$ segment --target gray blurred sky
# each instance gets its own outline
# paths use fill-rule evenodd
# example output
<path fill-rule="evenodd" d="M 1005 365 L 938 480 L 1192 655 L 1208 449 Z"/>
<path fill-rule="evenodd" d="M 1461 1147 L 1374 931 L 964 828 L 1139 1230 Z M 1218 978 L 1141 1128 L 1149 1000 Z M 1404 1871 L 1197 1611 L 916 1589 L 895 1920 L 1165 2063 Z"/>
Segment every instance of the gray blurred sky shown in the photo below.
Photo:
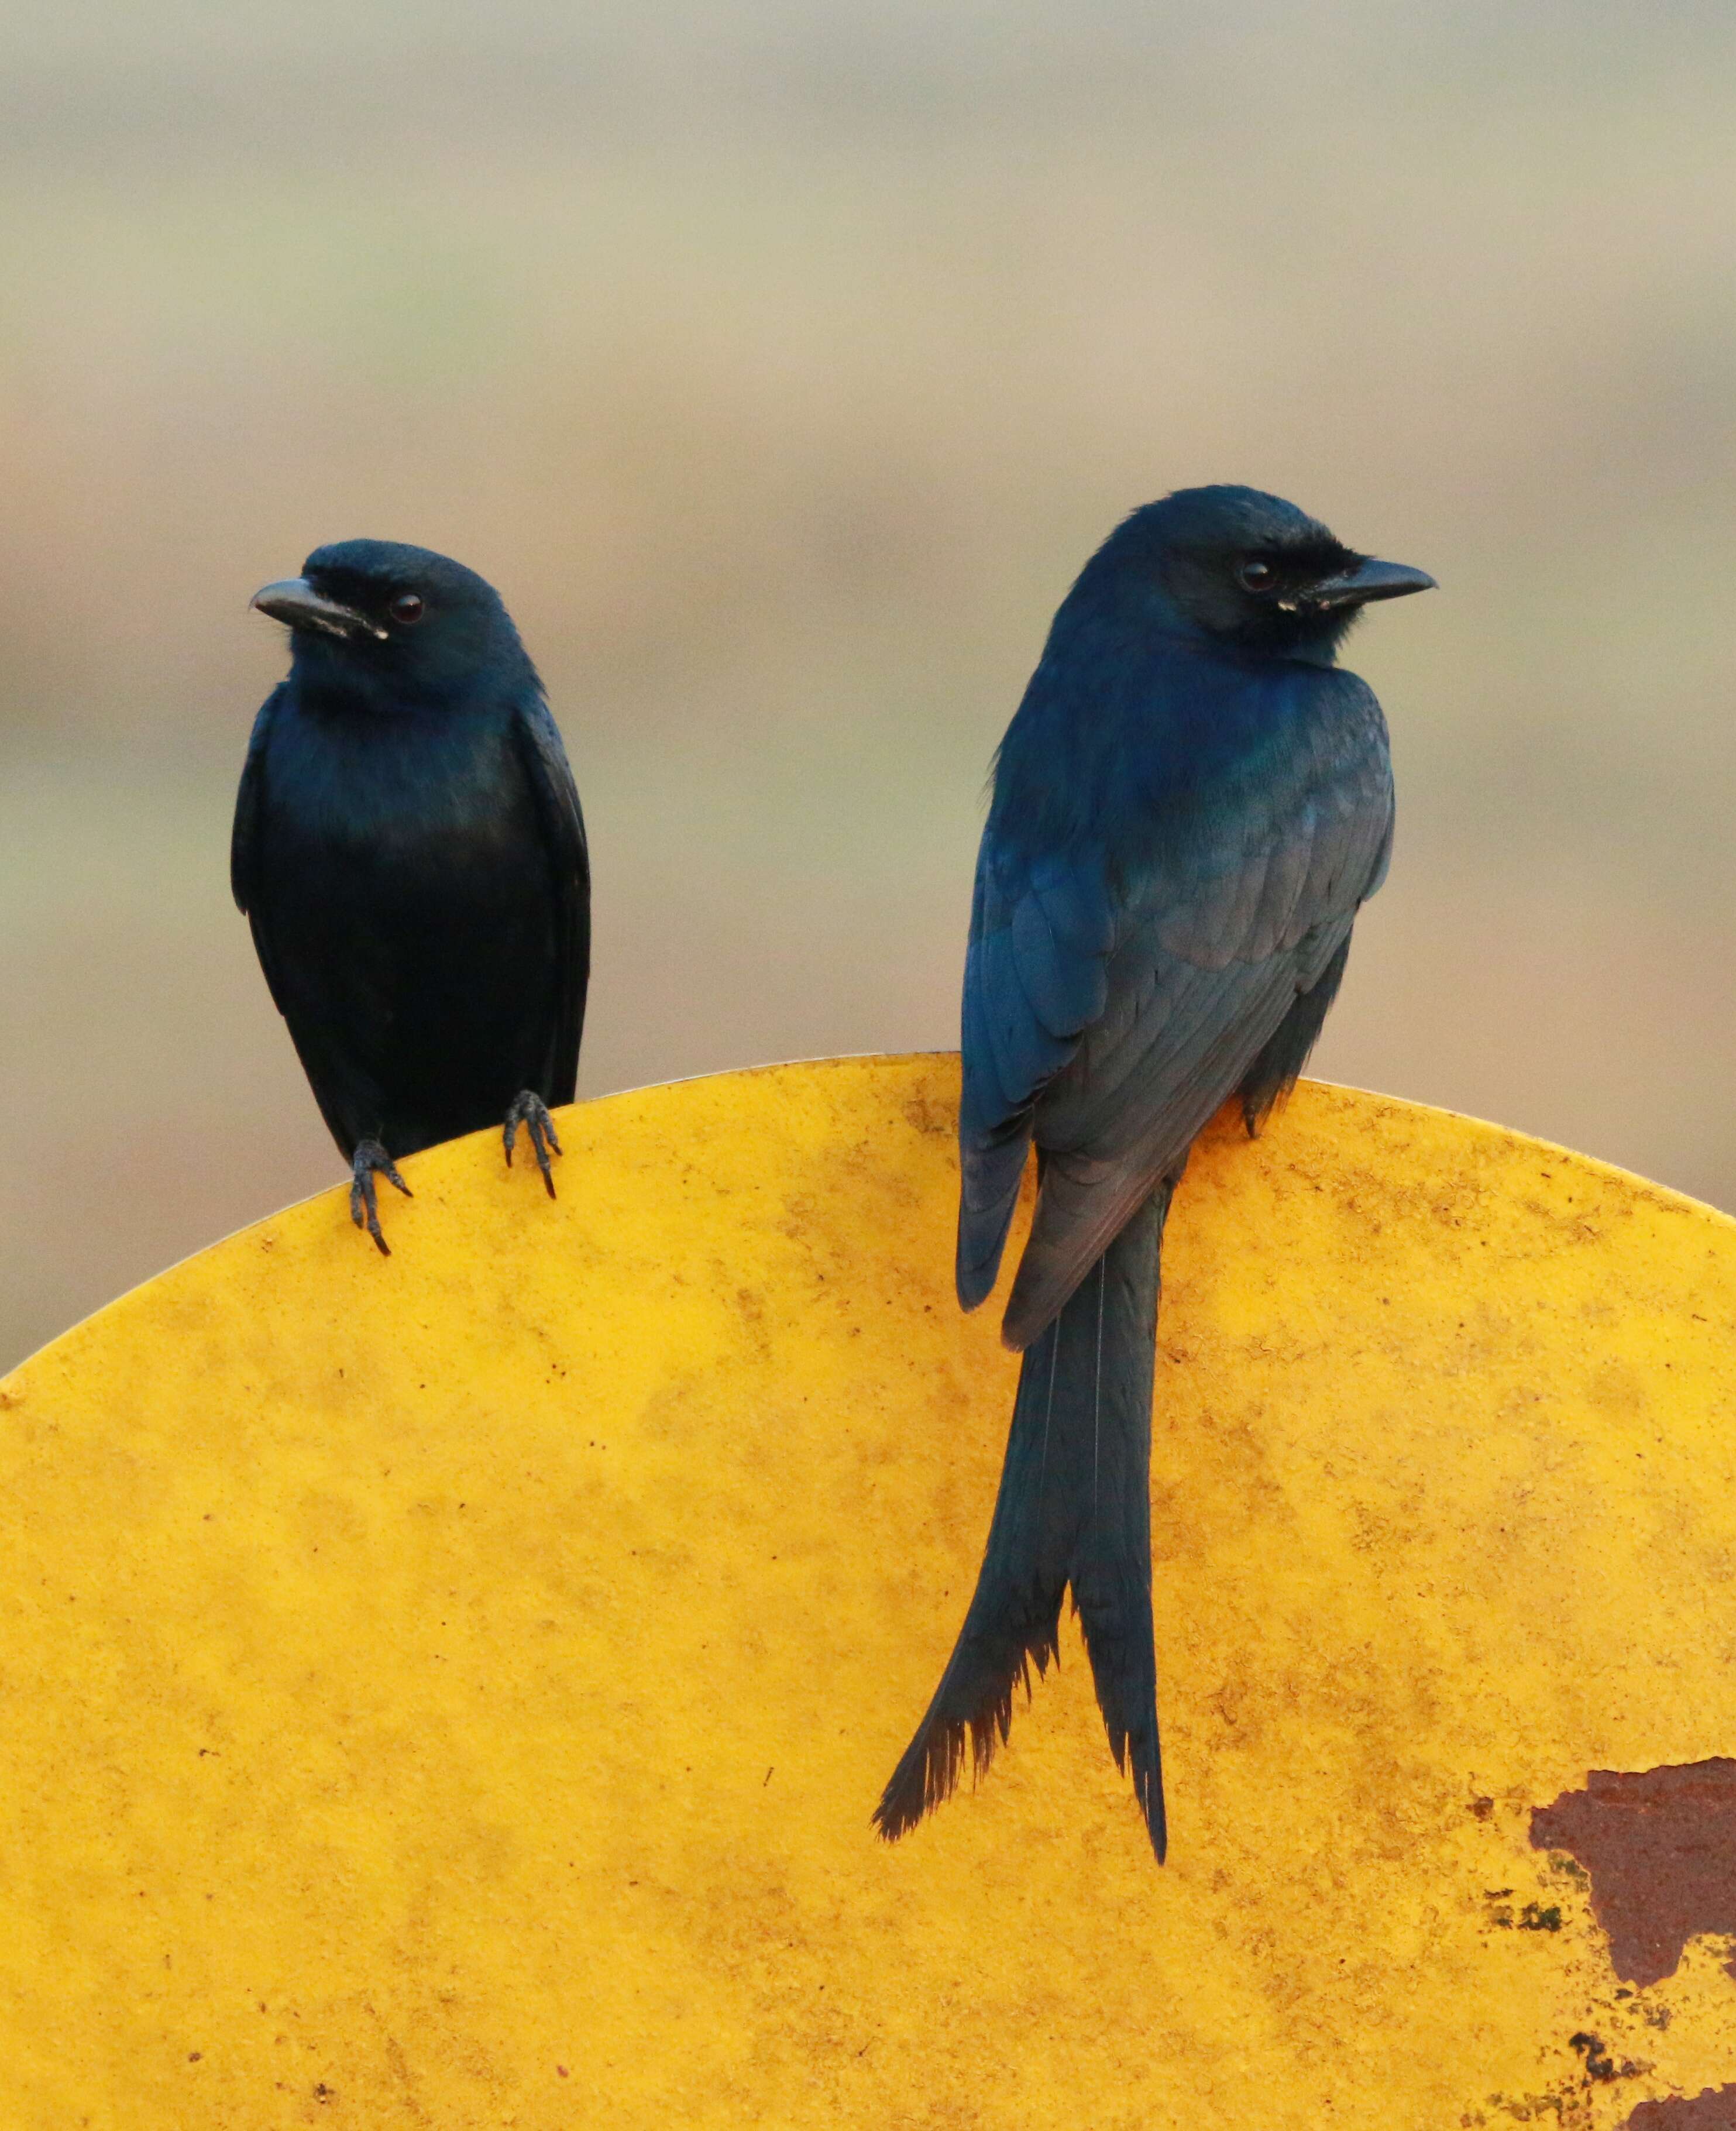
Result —
<path fill-rule="evenodd" d="M 284 654 L 246 599 L 321 540 L 366 532 L 447 548 L 500 585 L 543 669 L 580 774 L 596 858 L 599 950 L 583 1091 L 790 1055 L 949 1044 L 983 776 L 1058 599 L 1088 548 L 1131 504 L 1193 480 L 1243 478 L 1295 496 L 1352 541 L 1433 570 L 1441 593 L 1373 617 L 1349 654 L 1387 702 L 1401 786 L 1394 871 L 1365 922 L 1318 1070 L 1540 1131 L 1736 1206 L 1736 1128 L 1724 1068 L 1736 1029 L 1736 914 L 1729 859 L 1736 764 L 1736 11 L 1727 5 L 739 7 L 200 4 L 12 9 L 0 28 L 0 1365 L 161 1264 L 340 1174 L 227 896 L 227 816 L 247 725 Z"/>

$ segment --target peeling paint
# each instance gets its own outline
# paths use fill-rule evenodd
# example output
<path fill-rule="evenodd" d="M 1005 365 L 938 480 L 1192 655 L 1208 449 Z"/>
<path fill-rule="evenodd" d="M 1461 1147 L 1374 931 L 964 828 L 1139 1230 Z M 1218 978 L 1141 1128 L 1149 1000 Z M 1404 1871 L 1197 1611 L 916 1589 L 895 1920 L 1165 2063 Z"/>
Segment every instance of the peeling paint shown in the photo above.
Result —
<path fill-rule="evenodd" d="M 1566 1793 L 1532 1815 L 1531 1841 L 1535 1849 L 1568 1851 L 1590 1875 L 1593 1913 L 1609 1937 L 1612 1964 L 1622 1980 L 1643 1989 L 1674 1974 L 1690 1940 L 1703 1934 L 1736 1935 L 1736 1760 L 1722 1757 L 1637 1773 L 1591 1770 L 1585 1790 Z"/>
<path fill-rule="evenodd" d="M 1708 2088 L 1695 2097 L 1666 2098 L 1642 2103 L 1628 2116 L 1624 2131 L 1736 2131 L 1736 2086 L 1727 2085 L 1714 2089 Z"/>

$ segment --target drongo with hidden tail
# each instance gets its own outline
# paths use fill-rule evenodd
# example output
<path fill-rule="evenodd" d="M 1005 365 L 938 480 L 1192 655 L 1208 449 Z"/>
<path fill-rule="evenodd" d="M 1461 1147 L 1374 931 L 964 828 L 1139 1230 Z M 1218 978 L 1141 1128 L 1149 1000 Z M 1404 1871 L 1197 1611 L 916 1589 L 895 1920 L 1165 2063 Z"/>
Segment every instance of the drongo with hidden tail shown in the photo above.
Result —
<path fill-rule="evenodd" d="M 394 1158 L 502 1121 L 508 1163 L 523 1126 L 551 1196 L 550 1152 L 560 1152 L 548 1107 L 572 1100 L 588 980 L 591 884 L 586 837 L 574 779 L 538 676 L 500 597 L 485 579 L 450 559 L 416 547 L 360 539 L 318 548 L 299 577 L 267 585 L 251 603 L 290 629 L 290 672 L 258 712 L 241 782 L 231 850 L 233 890 L 326 1123 L 352 1166 L 352 1215 L 386 1253 L 375 1197 L 376 1174 L 407 1192 Z"/>

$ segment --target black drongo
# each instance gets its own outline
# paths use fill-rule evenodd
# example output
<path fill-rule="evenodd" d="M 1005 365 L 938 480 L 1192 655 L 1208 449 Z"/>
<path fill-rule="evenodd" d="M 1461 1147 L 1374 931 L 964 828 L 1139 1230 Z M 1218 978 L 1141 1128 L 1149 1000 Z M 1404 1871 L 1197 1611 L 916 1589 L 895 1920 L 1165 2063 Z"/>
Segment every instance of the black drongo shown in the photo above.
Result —
<path fill-rule="evenodd" d="M 547 1106 L 572 1099 L 589 973 L 590 884 L 586 841 L 575 784 L 537 674 L 498 594 L 476 573 L 427 549 L 356 539 L 317 549 L 299 577 L 266 586 L 251 604 L 291 630 L 291 671 L 257 715 L 241 782 L 231 850 L 233 891 L 327 1124 L 352 1166 L 352 1214 L 385 1252 L 375 1201 L 375 1173 L 406 1190 L 393 1158 L 503 1120 L 508 1162 L 522 1124 L 552 1196 L 549 1151 L 560 1152 Z"/>
<path fill-rule="evenodd" d="M 1112 1749 L 1131 1779 L 1158 1858 L 1167 1842 L 1156 1713 L 1149 1476 L 1160 1242 L 1171 1196 L 1197 1135 L 1231 1097 L 1252 1133 L 1299 1073 L 1340 983 L 1356 910 L 1384 878 L 1394 802 L 1385 725 L 1372 692 L 1333 663 L 1340 639 L 1364 605 L 1430 587 L 1425 573 L 1357 555 L 1294 505 L 1246 487 L 1217 486 L 1179 492 L 1134 512 L 1090 560 L 1057 614 L 1041 659 L 999 750 L 980 854 L 964 988 L 959 1298 L 974 1308 L 993 1286 L 1030 1150 L 1037 1152 L 1037 1209 L 1007 1308 L 1002 1338 L 1024 1357 L 1000 1488 L 977 1587 L 949 1663 L 875 1815 L 882 1833 L 895 1838 L 951 1792 L 968 1754 L 980 1773 L 1007 1731 L 1015 1687 L 1055 1655 L 1060 1603 L 1071 1589 Z"/>

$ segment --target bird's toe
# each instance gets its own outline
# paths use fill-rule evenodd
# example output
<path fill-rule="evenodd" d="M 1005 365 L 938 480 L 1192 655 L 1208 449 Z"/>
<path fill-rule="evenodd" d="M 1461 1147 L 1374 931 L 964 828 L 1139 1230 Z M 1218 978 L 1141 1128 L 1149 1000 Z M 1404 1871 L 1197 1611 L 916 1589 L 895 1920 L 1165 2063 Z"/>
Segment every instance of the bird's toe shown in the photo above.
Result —
<path fill-rule="evenodd" d="M 414 1195 L 385 1147 L 377 1140 L 369 1139 L 359 1142 L 353 1155 L 351 1212 L 353 1224 L 366 1231 L 382 1255 L 391 1255 L 380 1223 L 375 1177 L 382 1175 L 406 1197 Z"/>
<path fill-rule="evenodd" d="M 511 1165 L 519 1128 L 524 1127 L 548 1195 L 552 1199 L 556 1195 L 550 1161 L 551 1152 L 557 1155 L 562 1152 L 552 1116 L 542 1098 L 533 1090 L 522 1090 L 508 1109 L 503 1130 L 505 1155 L 508 1166 Z"/>

